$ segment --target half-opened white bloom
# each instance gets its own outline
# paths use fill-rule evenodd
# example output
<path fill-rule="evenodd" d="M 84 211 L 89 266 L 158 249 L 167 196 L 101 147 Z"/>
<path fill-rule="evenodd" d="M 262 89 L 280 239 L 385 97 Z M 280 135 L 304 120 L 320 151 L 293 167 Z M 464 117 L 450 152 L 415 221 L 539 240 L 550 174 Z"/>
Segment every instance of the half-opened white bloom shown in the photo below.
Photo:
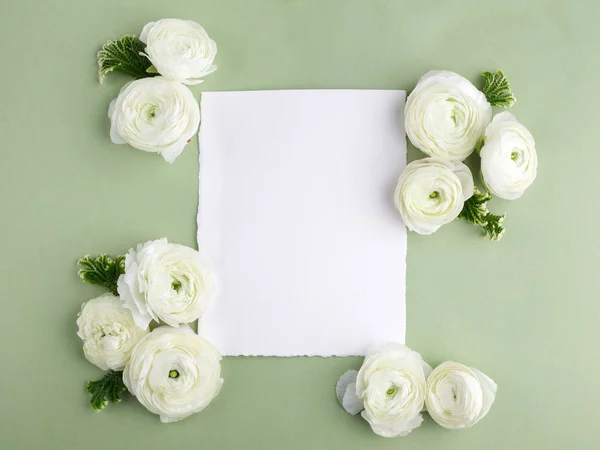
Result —
<path fill-rule="evenodd" d="M 121 90 L 117 98 L 110 103 L 108 115 L 111 121 L 111 127 L 110 134 L 112 142 L 119 144 L 128 144 L 138 149 L 148 152 L 160 153 L 166 161 L 172 163 L 179 155 L 187 143 L 195 134 L 198 128 L 200 120 L 199 105 L 190 90 L 181 84 L 163 77 L 154 77 L 137 80 L 126 84 Z"/>
<path fill-rule="evenodd" d="M 538 161 L 534 138 L 525 126 L 519 123 L 515 117 L 509 112 L 502 112 L 494 117 L 485 132 L 485 142 L 480 152 L 482 177 L 487 188 L 491 193 L 501 198 L 510 200 L 519 198 L 536 178 Z"/>
<path fill-rule="evenodd" d="M 439 158 L 425 158 L 408 164 L 400 176 L 395 193 L 395 204 L 401 215 L 406 226 L 411 230 L 424 235 L 432 234 L 443 225 L 453 221 L 458 215 L 462 209 L 465 201 L 473 195 L 474 189 L 473 177 L 468 167 L 460 162 L 449 162 Z"/>
<path fill-rule="evenodd" d="M 145 54 L 153 64 L 159 74 L 167 78 L 190 85 L 201 83 L 203 77 L 215 71 L 218 67 L 213 64 L 217 51 L 217 47 L 215 43 L 208 35 L 202 26 L 195 22 L 189 20 L 171 19 L 163 19 L 156 22 L 150 22 L 144 27 L 139 39 L 146 44 Z"/>
<path fill-rule="evenodd" d="M 152 320 L 161 321 L 172 326 L 189 323 L 196 320 L 205 312 L 215 293 L 215 284 L 212 272 L 198 251 L 186 246 L 170 243 L 165 238 L 138 245 L 137 250 L 130 249 L 125 259 L 125 273 L 118 278 L 118 292 L 126 307 L 132 311 L 134 319 L 139 326 L 146 329 Z"/>
<path fill-rule="evenodd" d="M 110 369 L 120 372 L 128 362 L 134 347 L 147 332 L 135 324 L 131 311 L 125 308 L 119 298 L 110 294 L 106 294 L 88 301 L 83 304 L 77 320 L 78 330 L 78 335 L 84 342 L 83 348 L 86 359 L 104 371 Z"/>
<path fill-rule="evenodd" d="M 482 137 L 486 127 L 490 122 L 492 114 L 492 109 L 484 94 L 465 78 L 455 73 L 441 70 L 429 72 L 422 77 L 415 88 L 408 97 L 405 108 L 405 124 L 406 132 L 412 144 L 430 156 L 440 157 L 452 161 L 462 161 L 472 153 L 478 141 Z"/>
<path fill-rule="evenodd" d="M 389 343 L 366 355 L 364 363 L 358 373 L 351 371 L 342 376 L 336 388 L 340 402 L 348 412 L 355 414 L 361 409 L 360 404 L 364 406 L 362 417 L 367 420 L 376 434 L 386 437 L 406 436 L 423 422 L 421 412 L 424 406 L 426 380 L 431 368 L 422 358 L 420 354 L 401 344 Z"/>
<path fill-rule="evenodd" d="M 449 361 L 443 363 L 434 369 L 427 380 L 427 388 L 426 405 L 428 413 L 442 427 L 453 430 L 458 430 L 471 427 L 486 415 L 494 402 L 497 389 L 496 383 L 484 374 L 476 369 L 465 366 L 455 362 Z"/>
<path fill-rule="evenodd" d="M 160 415 L 161 421 L 165 423 L 178 421 L 202 410 L 219 394 L 222 384 L 220 361 L 221 357 L 217 349 L 187 326 L 179 328 L 161 327 L 157 328 L 139 342 L 134 349 L 129 363 L 123 372 L 123 381 L 130 393 L 136 397 L 141 404 L 154 414 Z"/>

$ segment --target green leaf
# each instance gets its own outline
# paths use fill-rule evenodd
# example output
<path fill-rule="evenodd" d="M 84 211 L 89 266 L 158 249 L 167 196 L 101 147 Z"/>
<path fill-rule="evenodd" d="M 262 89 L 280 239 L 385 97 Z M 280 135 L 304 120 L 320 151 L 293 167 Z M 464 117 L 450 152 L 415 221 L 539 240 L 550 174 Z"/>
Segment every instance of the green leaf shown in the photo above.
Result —
<path fill-rule="evenodd" d="M 503 70 L 499 70 L 495 73 L 487 72 L 482 73 L 482 77 L 484 78 L 484 86 L 482 91 L 491 105 L 506 108 L 511 106 L 516 102 L 516 98 L 513 94 L 508 80 L 502 71 Z"/>
<path fill-rule="evenodd" d="M 135 35 L 127 35 L 118 40 L 106 42 L 97 54 L 98 62 L 98 69 L 99 81 L 102 83 L 106 74 L 114 70 L 123 72 L 137 79 L 155 76 L 159 73 L 147 71 L 153 65 L 148 58 L 141 54 L 145 49 L 145 45 Z"/>
<path fill-rule="evenodd" d="M 118 403 L 122 401 L 121 394 L 126 391 L 126 389 L 122 377 L 123 372 L 116 372 L 111 370 L 106 373 L 103 378 L 96 381 L 88 381 L 86 390 L 91 395 L 90 404 L 95 411 L 100 411 L 106 407 L 109 401 L 113 403 Z"/>
<path fill-rule="evenodd" d="M 77 262 L 80 267 L 78 273 L 80 278 L 86 283 L 103 286 L 117 297 L 118 295 L 117 282 L 120 275 L 125 273 L 125 255 L 118 256 L 114 259 L 104 254 L 92 259 L 88 254 Z"/>
<path fill-rule="evenodd" d="M 488 192 L 482 193 L 476 187 L 473 196 L 466 201 L 462 210 L 458 217 L 463 219 L 481 228 L 485 236 L 492 241 L 499 241 L 503 236 L 505 232 L 504 227 L 504 220 L 506 215 L 497 215 L 490 213 L 486 205 L 493 196 Z"/>

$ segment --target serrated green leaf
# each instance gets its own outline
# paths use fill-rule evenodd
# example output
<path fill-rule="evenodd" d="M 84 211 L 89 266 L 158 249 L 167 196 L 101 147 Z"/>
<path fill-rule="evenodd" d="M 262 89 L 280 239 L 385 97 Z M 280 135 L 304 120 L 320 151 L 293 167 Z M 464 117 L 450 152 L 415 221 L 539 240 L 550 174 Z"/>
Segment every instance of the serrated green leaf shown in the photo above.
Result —
<path fill-rule="evenodd" d="M 485 237 L 492 241 L 499 241 L 503 236 L 505 232 L 503 225 L 506 214 L 500 216 L 493 214 L 488 210 L 487 205 L 488 201 L 493 197 L 489 192 L 482 193 L 479 189 L 475 188 L 473 196 L 466 201 L 461 212 L 458 217 L 481 228 Z"/>
<path fill-rule="evenodd" d="M 501 69 L 496 72 L 497 73 L 485 72 L 481 74 L 484 79 L 484 86 L 482 91 L 491 105 L 506 108 L 512 106 L 516 101 L 516 97 L 513 95 L 509 81 Z"/>
<path fill-rule="evenodd" d="M 97 54 L 98 62 L 98 72 L 100 84 L 102 83 L 106 74 L 114 70 L 123 72 L 137 79 L 159 75 L 155 72 L 149 72 L 148 70 L 152 65 L 149 59 L 145 56 L 141 54 L 145 49 L 145 45 L 135 35 L 127 35 L 118 40 L 110 41 L 105 43 Z"/>
<path fill-rule="evenodd" d="M 123 372 L 116 372 L 111 370 L 106 373 L 103 378 L 95 381 L 88 381 L 86 389 L 91 396 L 90 401 L 90 406 L 96 411 L 100 411 L 107 406 L 108 402 L 117 403 L 122 402 L 121 394 L 127 390 L 123 382 L 122 376 Z"/>
<path fill-rule="evenodd" d="M 77 262 L 80 267 L 78 274 L 81 279 L 86 283 L 103 286 L 114 295 L 118 296 L 117 282 L 120 275 L 125 273 L 125 255 L 118 256 L 114 259 L 104 254 L 92 259 L 88 254 Z"/>

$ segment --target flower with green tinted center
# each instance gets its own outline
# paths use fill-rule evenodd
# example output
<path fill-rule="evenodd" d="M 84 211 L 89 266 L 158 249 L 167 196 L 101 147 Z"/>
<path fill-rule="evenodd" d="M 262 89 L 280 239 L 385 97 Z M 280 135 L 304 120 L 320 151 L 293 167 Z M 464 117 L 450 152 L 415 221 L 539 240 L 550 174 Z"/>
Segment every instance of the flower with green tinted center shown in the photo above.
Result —
<path fill-rule="evenodd" d="M 356 414 L 362 410 L 362 417 L 368 421 L 375 433 L 385 437 L 405 436 L 422 423 L 421 413 L 424 403 L 426 378 L 431 368 L 424 362 L 419 354 L 400 344 L 389 343 L 368 354 L 359 372 L 350 371 L 341 376 L 336 387 L 336 393 L 341 404 L 350 414 Z"/>
<path fill-rule="evenodd" d="M 395 204 L 402 217 L 405 224 L 409 229 L 420 234 L 430 234 L 456 218 L 462 209 L 465 200 L 471 197 L 474 191 L 474 185 L 472 175 L 467 166 L 459 162 L 453 163 L 437 158 L 425 158 L 408 164 L 399 179 L 395 194 Z"/>
<path fill-rule="evenodd" d="M 537 153 L 533 136 L 513 115 L 506 111 L 495 116 L 492 122 L 486 129 L 484 144 L 480 151 L 481 161 L 481 173 L 485 186 L 492 194 L 504 199 L 512 200 L 521 197 L 526 189 L 533 183 L 537 175 Z"/>

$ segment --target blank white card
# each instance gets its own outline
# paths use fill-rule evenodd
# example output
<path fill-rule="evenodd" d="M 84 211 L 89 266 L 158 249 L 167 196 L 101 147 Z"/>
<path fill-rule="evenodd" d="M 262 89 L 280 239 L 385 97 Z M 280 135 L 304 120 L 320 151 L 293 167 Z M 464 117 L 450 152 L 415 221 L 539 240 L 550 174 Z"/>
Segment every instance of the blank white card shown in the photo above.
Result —
<path fill-rule="evenodd" d="M 390 341 L 405 342 L 405 288 L 406 230 L 394 206 L 393 195 L 397 179 L 406 162 L 406 144 L 404 128 L 405 91 L 351 90 L 293 90 L 289 91 L 207 92 L 202 94 L 201 107 L 198 236 L 199 249 L 212 261 L 219 284 L 217 298 L 199 324 L 199 332 L 219 348 L 224 355 L 321 356 L 363 355 L 368 347 Z"/>

